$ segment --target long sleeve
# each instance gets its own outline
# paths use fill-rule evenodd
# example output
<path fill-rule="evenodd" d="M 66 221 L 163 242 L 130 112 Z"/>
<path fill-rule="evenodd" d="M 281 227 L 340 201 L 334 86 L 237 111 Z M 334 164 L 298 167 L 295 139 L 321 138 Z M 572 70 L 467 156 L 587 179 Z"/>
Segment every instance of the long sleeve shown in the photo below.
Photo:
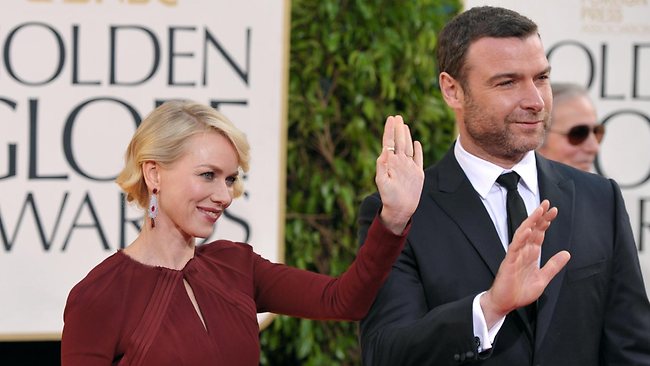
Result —
<path fill-rule="evenodd" d="M 409 227 L 400 235 L 395 235 L 383 226 L 376 216 L 370 226 L 366 243 L 346 272 L 337 278 L 289 267 L 284 265 L 271 263 L 261 258 L 256 261 L 254 270 L 255 296 L 258 311 L 267 311 L 306 318 L 321 319 L 359 320 L 366 314 L 404 244 Z"/>
<path fill-rule="evenodd" d="M 69 294 L 64 313 L 64 319 L 65 325 L 63 330 L 61 346 L 61 362 L 63 366 L 70 365 L 99 366 L 112 364 L 114 360 L 115 350 L 119 341 L 120 322 L 117 321 L 121 308 L 118 297 L 110 297 L 102 295 L 106 288 L 101 285 L 111 281 L 106 281 L 94 286 L 77 286 Z"/>
<path fill-rule="evenodd" d="M 429 310 L 418 271 L 418 264 L 408 242 L 403 252 L 397 260 L 391 273 L 367 316 L 361 323 L 361 341 L 364 365 L 414 365 L 445 365 L 457 364 L 460 359 L 473 359 L 478 356 L 469 350 L 476 349 L 472 323 L 472 303 L 474 296 L 470 296 L 456 300 Z M 371 219 L 381 204 L 377 195 L 365 199 L 360 208 L 360 239 L 364 238 Z M 458 361 L 453 358 L 457 354 Z"/>
<path fill-rule="evenodd" d="M 643 281 L 635 243 L 633 237 L 629 218 L 625 209 L 622 196 L 619 187 L 614 181 L 610 181 L 614 192 L 615 210 L 613 219 L 616 225 L 614 255 L 610 291 L 607 295 L 607 300 L 604 318 L 603 334 L 600 352 L 603 356 L 603 365 L 650 365 L 650 306 Z"/>

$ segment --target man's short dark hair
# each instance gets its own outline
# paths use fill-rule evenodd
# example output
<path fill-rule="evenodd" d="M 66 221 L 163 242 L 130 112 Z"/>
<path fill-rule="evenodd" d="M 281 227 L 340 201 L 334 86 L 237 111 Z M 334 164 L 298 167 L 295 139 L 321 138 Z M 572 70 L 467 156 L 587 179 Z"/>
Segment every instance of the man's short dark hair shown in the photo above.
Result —
<path fill-rule="evenodd" d="M 506 38 L 515 37 L 523 39 L 537 33 L 538 27 L 532 20 L 514 11 L 498 7 L 483 6 L 472 8 L 455 16 L 450 22 L 445 25 L 439 35 L 437 50 L 438 67 L 440 72 L 446 72 L 465 86 L 466 82 L 466 72 L 465 67 L 467 50 L 472 43 L 483 37 Z"/>

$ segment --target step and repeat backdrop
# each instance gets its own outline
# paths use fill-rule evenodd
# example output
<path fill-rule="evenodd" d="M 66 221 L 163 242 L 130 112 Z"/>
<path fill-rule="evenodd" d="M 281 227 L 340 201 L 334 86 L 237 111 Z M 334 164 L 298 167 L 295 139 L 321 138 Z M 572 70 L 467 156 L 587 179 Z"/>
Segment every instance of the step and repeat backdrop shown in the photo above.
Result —
<path fill-rule="evenodd" d="M 564 0 L 532 1 L 503 0 L 465 0 L 466 8 L 483 5 L 501 6 L 515 10 L 528 17 L 537 23 L 552 68 L 551 81 L 573 82 L 583 85 L 588 89 L 596 107 L 600 121 L 606 125 L 606 132 L 595 166 L 595 171 L 601 175 L 615 179 L 621 187 L 637 244 L 647 292 L 650 292 L 650 0 L 607 1 L 595 0 L 568 1 Z"/>
<path fill-rule="evenodd" d="M 246 132 L 252 146 L 252 168 L 245 178 L 246 192 L 218 223 L 210 240 L 220 238 L 251 242 L 259 253 L 273 261 L 283 260 L 284 185 L 285 171 L 289 0 L 276 1 L 172 0 L 4 0 L 0 8 L 0 228 L 0 340 L 60 338 L 62 315 L 67 293 L 94 265 L 135 239 L 144 213 L 124 203 L 124 197 L 113 180 L 122 167 L 124 150 L 137 125 L 155 106 L 169 99 L 189 99 L 214 105 Z M 587 86 L 607 131 L 595 168 L 597 173 L 613 178 L 621 185 L 637 243 L 646 285 L 650 290 L 650 21 L 650 4 L 647 0 L 609 1 L 586 0 L 578 1 L 552 0 L 541 2 L 509 0 L 465 1 L 466 7 L 488 4 L 509 7 L 537 21 L 553 69 L 552 80 L 576 82 Z M 258 319 L 264 324 L 272 315 L 263 313 Z"/>
<path fill-rule="evenodd" d="M 113 180 L 122 168 L 125 148 L 140 121 L 157 105 L 169 99 L 188 99 L 213 105 L 246 132 L 252 147 L 251 171 L 244 177 L 246 193 L 232 204 L 209 240 L 222 238 L 253 243 L 256 251 L 273 262 L 283 260 L 284 190 L 285 175 L 288 33 L 289 1 L 161 0 L 4 0 L 0 6 L 0 206 L 0 339 L 58 339 L 63 325 L 62 314 L 68 291 L 95 265 L 136 238 L 144 213 L 124 203 L 124 197 Z M 258 318 L 263 323 L 271 318 L 268 313 Z"/>

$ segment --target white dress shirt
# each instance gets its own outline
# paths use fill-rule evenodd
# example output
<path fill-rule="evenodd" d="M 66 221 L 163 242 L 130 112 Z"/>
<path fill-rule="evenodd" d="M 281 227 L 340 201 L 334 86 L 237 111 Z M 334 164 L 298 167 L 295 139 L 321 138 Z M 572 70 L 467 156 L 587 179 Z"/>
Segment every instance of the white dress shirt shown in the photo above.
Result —
<path fill-rule="evenodd" d="M 509 244 L 508 236 L 506 203 L 507 189 L 496 183 L 496 179 L 502 174 L 512 171 L 517 172 L 521 178 L 518 185 L 518 189 L 529 215 L 540 203 L 540 197 L 537 176 L 536 161 L 534 151 L 528 152 L 519 163 L 508 170 L 468 153 L 462 146 L 460 136 L 454 146 L 454 154 L 460 166 L 480 198 L 493 222 L 504 249 L 506 252 Z M 505 318 L 500 319 L 492 328 L 488 329 L 479 300 L 484 291 L 475 297 L 473 303 L 473 326 L 475 336 L 479 338 L 480 342 L 478 351 L 481 352 L 490 349 L 498 332 L 503 324 Z"/>

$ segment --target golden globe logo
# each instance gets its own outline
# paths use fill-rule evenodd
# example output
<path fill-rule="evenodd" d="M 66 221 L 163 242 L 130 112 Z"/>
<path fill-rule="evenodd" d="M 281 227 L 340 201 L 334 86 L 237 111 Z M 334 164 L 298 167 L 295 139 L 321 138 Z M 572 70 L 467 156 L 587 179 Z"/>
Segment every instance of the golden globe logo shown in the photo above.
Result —
<path fill-rule="evenodd" d="M 124 151 L 138 124 L 154 107 L 169 99 L 189 99 L 209 104 L 223 112 L 245 132 L 251 144 L 251 172 L 245 176 L 245 195 L 233 203 L 218 223 L 209 241 L 220 238 L 251 243 L 259 254 L 272 261 L 283 261 L 285 114 L 287 33 L 284 28 L 287 2 L 262 2 L 252 10 L 245 4 L 211 0 L 175 1 L 76 1 L 58 0 L 42 1 L 17 0 L 0 15 L 0 48 L 4 54 L 0 61 L 0 263 L 0 276 L 22 280 L 0 282 L 0 291 L 8 295 L 2 311 L 13 316 L 0 318 L 0 339 L 45 339 L 59 336 L 62 326 L 62 312 L 69 289 L 100 261 L 134 240 L 142 224 L 143 212 L 125 203 L 123 195 L 113 180 L 122 168 Z M 262 314 L 261 322 L 271 318 Z"/>

